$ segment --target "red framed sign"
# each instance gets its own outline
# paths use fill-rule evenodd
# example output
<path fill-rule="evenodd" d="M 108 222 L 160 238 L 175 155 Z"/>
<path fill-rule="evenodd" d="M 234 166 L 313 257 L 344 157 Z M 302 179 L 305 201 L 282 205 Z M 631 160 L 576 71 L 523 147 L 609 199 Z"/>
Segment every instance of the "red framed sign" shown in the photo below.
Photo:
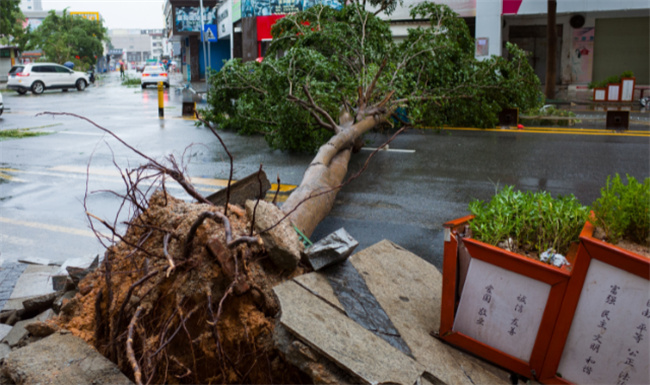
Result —
<path fill-rule="evenodd" d="M 632 78 L 621 78 L 621 86 L 620 101 L 627 102 L 632 102 L 634 97 L 635 82 L 635 78 L 631 77 Z"/>
<path fill-rule="evenodd" d="M 606 92 L 607 101 L 620 101 L 620 94 L 621 84 L 617 83 L 609 83 L 607 86 L 607 94 Z"/>
<path fill-rule="evenodd" d="M 607 89 L 605 88 L 594 88 L 593 91 L 593 100 L 596 101 L 605 101 L 607 98 Z"/>
<path fill-rule="evenodd" d="M 473 216 L 469 216 L 446 223 L 444 251 L 440 338 L 456 346 L 528 378 L 539 378 L 562 300 L 568 284 L 569 272 L 469 238 L 464 238 L 462 234 Z"/>
<path fill-rule="evenodd" d="M 581 243 L 558 320 L 541 374 L 541 381 L 545 383 L 558 383 L 649 384 L 650 378 L 650 259 L 609 244 L 593 237 L 594 226 L 587 221 L 581 234 Z"/>

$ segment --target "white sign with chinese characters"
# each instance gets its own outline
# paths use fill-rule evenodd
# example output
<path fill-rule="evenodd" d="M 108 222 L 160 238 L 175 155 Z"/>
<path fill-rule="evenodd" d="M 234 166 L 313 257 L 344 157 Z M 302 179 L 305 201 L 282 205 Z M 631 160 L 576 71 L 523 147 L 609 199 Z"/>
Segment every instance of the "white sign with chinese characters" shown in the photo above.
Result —
<path fill-rule="evenodd" d="M 650 304 L 650 281 L 595 259 L 591 260 L 571 327 L 557 372 L 564 378 L 575 383 L 588 384 L 614 384 L 621 385 L 650 383 Z"/>
<path fill-rule="evenodd" d="M 550 285 L 482 261 L 472 257 L 469 267 L 455 319 L 453 330 L 463 334 L 522 360 L 528 362 L 531 355 L 551 289 Z"/>

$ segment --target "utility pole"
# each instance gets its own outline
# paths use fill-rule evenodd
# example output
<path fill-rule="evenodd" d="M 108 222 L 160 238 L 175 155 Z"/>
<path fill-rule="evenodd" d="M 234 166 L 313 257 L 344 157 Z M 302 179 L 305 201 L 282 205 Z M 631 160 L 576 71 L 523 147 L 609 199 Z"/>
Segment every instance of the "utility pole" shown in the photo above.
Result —
<path fill-rule="evenodd" d="M 208 82 L 208 74 L 207 55 L 206 44 L 205 40 L 204 13 L 203 0 L 200 0 L 200 7 L 201 29 L 201 34 L 200 34 L 203 46 L 204 60 L 204 65 L 206 86 L 206 90 L 207 92 Z"/>
<path fill-rule="evenodd" d="M 547 7 L 547 55 L 546 68 L 545 91 L 545 95 L 547 99 L 554 99 L 555 97 L 556 62 L 557 40 L 556 18 L 557 6 L 556 0 L 548 0 Z"/>

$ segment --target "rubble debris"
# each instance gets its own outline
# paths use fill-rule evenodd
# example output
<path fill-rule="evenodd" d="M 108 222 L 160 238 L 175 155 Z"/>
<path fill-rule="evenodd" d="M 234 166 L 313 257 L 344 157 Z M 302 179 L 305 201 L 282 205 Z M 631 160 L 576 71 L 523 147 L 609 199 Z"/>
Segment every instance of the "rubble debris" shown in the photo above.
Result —
<path fill-rule="evenodd" d="M 70 334 L 55 333 L 48 337 L 11 352 L 5 358 L 3 368 L 4 373 L 15 383 L 26 384 L 125 384 L 132 383 L 117 367 L 81 339 Z"/>
<path fill-rule="evenodd" d="M 58 295 L 57 293 L 52 293 L 32 298 L 28 299 L 23 302 L 24 313 L 22 314 L 22 318 L 30 318 L 35 316 L 51 308 Z"/>
<path fill-rule="evenodd" d="M 419 378 L 437 384 L 511 384 L 508 373 L 458 350 L 431 336 L 430 332 L 439 330 L 442 275 L 434 266 L 390 241 L 382 241 L 374 245 L 358 252 L 345 262 L 352 264 L 363 277 L 370 291 L 382 306 L 401 336 L 411 349 L 414 360 L 425 368 L 425 377 Z M 343 312 L 344 308 L 335 294 L 324 272 L 320 271 L 298 276 L 292 280 L 305 289 L 316 301 L 318 308 L 326 306 L 334 309 L 338 312 Z M 312 313 L 306 301 L 285 308 L 285 300 L 280 298 L 282 305 L 282 322 L 296 306 L 300 306 L 300 313 Z M 308 345 L 312 350 L 321 351 L 322 347 L 309 343 L 309 340 L 318 338 L 310 335 L 304 337 L 291 328 L 287 327 L 298 340 Z M 330 325 L 313 332 L 320 334 L 341 322 L 336 318 L 324 318 L 324 322 Z M 393 354 L 406 356 L 383 340 L 379 341 L 392 350 Z M 300 367 L 302 361 L 294 361 L 292 356 L 288 356 L 293 364 Z M 358 366 L 368 365 L 358 356 Z M 313 322 L 317 322 L 318 318 L 312 315 Z M 337 365 L 341 363 L 331 358 Z M 367 367 L 359 370 L 368 371 Z M 278 346 L 281 351 L 285 347 Z M 377 337 L 365 331 L 373 337 Z"/>
<path fill-rule="evenodd" d="M 313 269 L 317 271 L 333 264 L 341 262 L 348 258 L 359 244 L 343 227 L 320 240 L 304 251 Z"/>
<path fill-rule="evenodd" d="M 0 325 L 0 341 L 6 337 L 13 327 L 11 325 L 1 324 Z"/>
<path fill-rule="evenodd" d="M 277 266 L 282 269 L 293 271 L 300 260 L 300 252 L 303 248 L 302 244 L 299 240 L 298 236 L 288 220 L 284 220 L 272 229 L 261 234 L 262 240 L 272 262 Z M 278 223 L 285 215 L 282 211 L 273 204 L 263 201 L 254 201 L 250 200 L 246 202 L 246 213 L 249 218 L 253 218 L 253 211 L 256 210 L 255 221 L 255 231 L 260 232 Z"/>
<path fill-rule="evenodd" d="M 247 200 L 251 200 L 264 199 L 266 192 L 272 187 L 264 171 L 261 170 L 250 175 L 231 184 L 230 191 L 229 204 L 234 205 L 244 206 Z M 226 202 L 226 196 L 228 192 L 228 188 L 224 188 L 206 197 L 207 200 L 218 206 L 223 206 Z"/>

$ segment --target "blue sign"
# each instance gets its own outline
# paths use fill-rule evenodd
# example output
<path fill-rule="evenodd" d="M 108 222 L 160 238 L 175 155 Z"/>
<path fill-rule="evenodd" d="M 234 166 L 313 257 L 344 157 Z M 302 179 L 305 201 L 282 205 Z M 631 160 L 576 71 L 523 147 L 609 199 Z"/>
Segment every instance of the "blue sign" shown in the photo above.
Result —
<path fill-rule="evenodd" d="M 215 24 L 205 24 L 204 26 L 204 30 L 202 34 L 202 40 L 208 42 L 217 42 L 218 38 L 217 37 L 217 25 Z"/>

